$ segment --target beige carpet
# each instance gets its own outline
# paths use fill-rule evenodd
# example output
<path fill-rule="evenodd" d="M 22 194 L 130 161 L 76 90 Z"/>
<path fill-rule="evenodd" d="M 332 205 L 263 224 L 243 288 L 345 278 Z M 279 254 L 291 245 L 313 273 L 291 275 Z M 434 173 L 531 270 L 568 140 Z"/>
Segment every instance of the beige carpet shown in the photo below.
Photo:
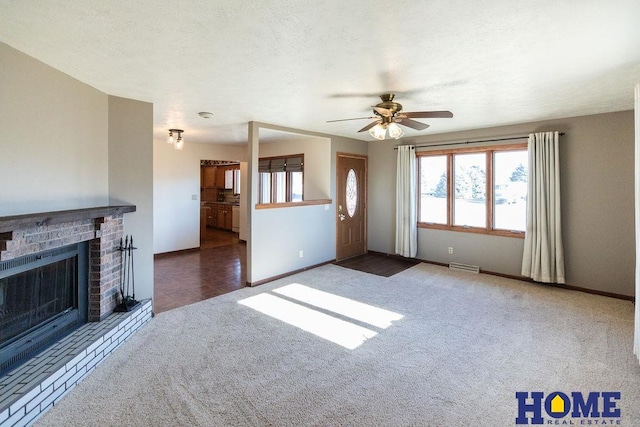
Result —
<path fill-rule="evenodd" d="M 448 426 L 513 426 L 517 415 L 516 391 L 583 391 L 620 391 L 621 425 L 640 426 L 640 368 L 632 353 L 633 305 L 629 302 L 489 276 L 455 272 L 439 266 L 420 264 L 389 278 L 328 265 L 254 288 L 245 289 L 158 315 L 36 423 L 42 426 L 82 425 L 189 426 L 255 425 L 259 426 L 344 425 L 396 426 L 403 425 Z M 402 315 L 385 328 L 363 320 L 353 320 L 326 307 L 315 309 L 314 325 L 325 322 L 326 315 L 376 333 L 351 350 L 237 302 L 255 296 L 310 308 L 307 304 L 273 291 L 294 282 Z M 282 315 L 296 310 L 279 310 Z"/>

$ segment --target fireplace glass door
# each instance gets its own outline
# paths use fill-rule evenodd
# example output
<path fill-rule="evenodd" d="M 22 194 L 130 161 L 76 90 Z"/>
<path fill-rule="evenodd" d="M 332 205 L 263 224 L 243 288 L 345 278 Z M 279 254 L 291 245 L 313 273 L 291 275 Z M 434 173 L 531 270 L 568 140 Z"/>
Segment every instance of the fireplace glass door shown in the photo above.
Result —
<path fill-rule="evenodd" d="M 37 268 L 0 280 L 0 340 L 3 343 L 60 314 L 75 307 L 75 290 L 77 286 L 76 259 L 70 258 Z"/>
<path fill-rule="evenodd" d="M 81 268 L 86 268 L 86 256 L 82 256 L 87 245 L 80 244 L 0 263 L 0 373 L 20 359 L 34 354 L 82 323 L 86 322 L 86 303 L 81 303 L 86 297 L 86 273 L 79 275 Z M 84 293 L 79 285 L 79 280 L 84 280 Z"/>

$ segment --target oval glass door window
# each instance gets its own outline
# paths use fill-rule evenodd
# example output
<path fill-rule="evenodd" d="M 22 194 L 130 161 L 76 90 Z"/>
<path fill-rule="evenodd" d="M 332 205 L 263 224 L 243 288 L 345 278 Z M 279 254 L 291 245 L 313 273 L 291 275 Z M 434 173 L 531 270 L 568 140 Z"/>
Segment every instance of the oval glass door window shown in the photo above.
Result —
<path fill-rule="evenodd" d="M 346 202 L 347 212 L 350 217 L 352 217 L 355 215 L 358 197 L 358 185 L 356 175 L 354 169 L 350 169 L 347 175 L 346 184 Z"/>

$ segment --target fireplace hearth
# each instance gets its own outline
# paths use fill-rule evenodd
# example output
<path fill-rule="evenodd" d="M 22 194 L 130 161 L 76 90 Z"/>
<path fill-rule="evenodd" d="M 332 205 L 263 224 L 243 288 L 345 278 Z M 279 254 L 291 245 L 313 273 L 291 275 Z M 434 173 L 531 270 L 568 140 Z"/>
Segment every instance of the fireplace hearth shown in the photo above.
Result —
<path fill-rule="evenodd" d="M 152 317 L 152 300 L 144 300 L 127 312 L 114 312 L 120 301 L 119 287 L 123 260 L 120 248 L 124 230 L 124 214 L 136 211 L 135 205 L 124 205 L 0 217 L 0 425 L 27 425 L 56 403 L 97 365 Z"/>
<path fill-rule="evenodd" d="M 96 322 L 108 317 L 118 305 L 118 286 L 122 263 L 119 246 L 123 236 L 123 217 L 125 213 L 135 211 L 135 206 L 109 206 L 103 207 L 5 217 L 0 217 L 0 375 L 87 321 Z"/>

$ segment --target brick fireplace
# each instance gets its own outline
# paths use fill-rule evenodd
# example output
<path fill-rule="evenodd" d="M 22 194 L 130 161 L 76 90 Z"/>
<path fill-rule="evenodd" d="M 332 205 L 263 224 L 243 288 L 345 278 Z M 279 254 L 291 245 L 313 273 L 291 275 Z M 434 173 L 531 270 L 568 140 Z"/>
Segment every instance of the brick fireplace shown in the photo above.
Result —
<path fill-rule="evenodd" d="M 136 211 L 135 205 L 101 207 L 45 213 L 0 217 L 0 265 L 21 264 L 23 260 L 44 257 L 48 254 L 75 245 L 87 252 L 83 285 L 87 290 L 86 318 L 88 322 L 54 344 L 0 376 L 0 425 L 22 425 L 32 421 L 58 401 L 102 360 L 152 317 L 152 300 L 143 300 L 141 305 L 129 313 L 113 313 L 118 302 L 122 253 L 118 248 L 124 233 L 124 214 Z"/>
<path fill-rule="evenodd" d="M 88 321 L 93 322 L 100 321 L 113 312 L 116 305 L 121 263 L 120 253 L 117 248 L 123 235 L 123 215 L 135 211 L 135 206 L 112 206 L 105 207 L 27 215 L 0 218 L 0 262 L 44 251 L 82 242 L 89 242 L 89 300 Z"/>

